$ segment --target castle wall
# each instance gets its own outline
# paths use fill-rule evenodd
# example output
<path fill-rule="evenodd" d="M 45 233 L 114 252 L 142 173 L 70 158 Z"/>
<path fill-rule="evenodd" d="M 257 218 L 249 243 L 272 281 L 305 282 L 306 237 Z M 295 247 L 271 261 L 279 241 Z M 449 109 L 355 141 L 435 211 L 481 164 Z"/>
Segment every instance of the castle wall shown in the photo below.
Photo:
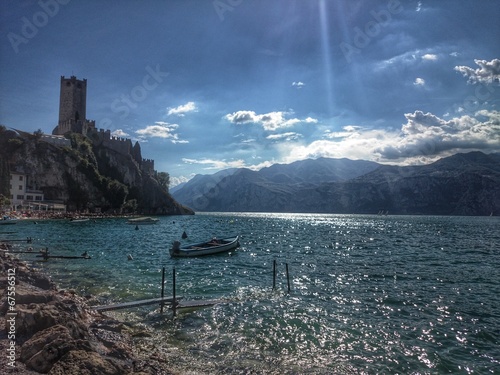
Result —
<path fill-rule="evenodd" d="M 145 173 L 146 173 L 150 175 L 154 175 L 155 170 L 154 169 L 154 160 L 150 159 L 143 159 L 141 165 L 141 170 Z"/>

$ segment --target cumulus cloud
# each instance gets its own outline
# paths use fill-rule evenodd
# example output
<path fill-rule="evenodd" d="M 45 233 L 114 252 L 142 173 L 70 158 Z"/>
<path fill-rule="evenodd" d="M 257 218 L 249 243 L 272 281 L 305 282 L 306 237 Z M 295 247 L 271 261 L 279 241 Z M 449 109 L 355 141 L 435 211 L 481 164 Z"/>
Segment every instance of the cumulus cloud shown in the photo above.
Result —
<path fill-rule="evenodd" d="M 183 105 L 177 106 L 179 107 L 171 108 L 169 106 L 168 110 L 167 115 L 169 115 L 185 116 L 185 114 L 189 112 L 197 111 L 197 108 L 194 102 L 191 101 Z"/>
<path fill-rule="evenodd" d="M 144 139 L 149 137 L 154 138 L 159 138 L 170 139 L 174 143 L 188 143 L 188 141 L 182 140 L 179 139 L 178 134 L 174 132 L 178 129 L 179 125 L 175 124 L 171 124 L 164 122 L 155 122 L 155 124 L 147 126 L 146 128 L 140 129 L 135 132 L 140 138 Z"/>
<path fill-rule="evenodd" d="M 264 114 L 257 114 L 253 111 L 238 111 L 231 114 L 227 114 L 224 118 L 234 124 L 243 124 L 252 123 L 261 125 L 266 131 L 274 131 L 279 129 L 291 127 L 302 122 L 307 123 L 316 123 L 318 120 L 309 117 L 304 120 L 301 120 L 297 118 L 285 118 L 290 114 L 289 112 L 277 111 Z"/>
<path fill-rule="evenodd" d="M 130 135 L 121 129 L 114 130 L 116 131 L 111 132 L 111 135 L 115 137 L 121 137 L 125 138 L 130 136 Z"/>
<path fill-rule="evenodd" d="M 420 110 L 415 112 L 404 114 L 408 122 L 402 126 L 400 135 L 395 143 L 385 145 L 374 150 L 386 159 L 396 159 L 419 156 L 437 155 L 458 150 L 500 150 L 500 131 L 499 112 L 493 111 L 478 111 L 474 117 L 467 115 L 447 120 L 442 119 L 430 113 L 424 113 Z"/>
<path fill-rule="evenodd" d="M 479 60 L 477 59 L 473 61 L 481 68 L 475 69 L 471 68 L 467 66 L 456 66 L 454 69 L 459 72 L 465 77 L 468 78 L 468 82 L 473 84 L 478 83 L 490 84 L 495 83 L 500 83 L 500 59 L 494 59 L 489 62 L 485 60 Z"/>
<path fill-rule="evenodd" d="M 424 54 L 422 57 L 423 60 L 431 61 L 435 61 L 439 58 L 438 57 L 436 54 Z"/>
<path fill-rule="evenodd" d="M 295 82 L 295 80 L 292 84 L 292 86 L 293 86 L 299 89 L 303 87 L 304 86 L 306 85 L 303 82 L 299 81 Z"/>
<path fill-rule="evenodd" d="M 460 151 L 500 151 L 500 111 L 480 110 L 472 116 L 464 115 L 447 120 L 441 118 L 431 113 L 417 111 L 405 114 L 406 122 L 398 130 L 376 129 L 369 129 L 356 126 L 345 126 L 342 131 L 335 132 L 331 131 L 324 133 L 324 139 L 314 141 L 308 144 L 280 144 L 280 149 L 283 161 L 288 163 L 294 161 L 309 158 L 325 157 L 373 160 L 381 163 L 402 164 L 414 164 L 433 161 Z"/>
<path fill-rule="evenodd" d="M 413 83 L 416 86 L 424 86 L 425 84 L 425 80 L 422 78 L 417 77 Z"/>

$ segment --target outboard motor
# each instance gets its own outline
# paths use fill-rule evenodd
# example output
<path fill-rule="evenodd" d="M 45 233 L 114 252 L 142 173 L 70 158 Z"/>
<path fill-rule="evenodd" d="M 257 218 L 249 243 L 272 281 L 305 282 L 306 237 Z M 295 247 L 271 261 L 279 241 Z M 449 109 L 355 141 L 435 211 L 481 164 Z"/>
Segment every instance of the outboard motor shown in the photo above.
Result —
<path fill-rule="evenodd" d="M 180 245 L 181 245 L 180 241 L 177 240 L 173 242 L 173 246 L 172 247 L 173 251 L 179 251 L 180 249 Z"/>

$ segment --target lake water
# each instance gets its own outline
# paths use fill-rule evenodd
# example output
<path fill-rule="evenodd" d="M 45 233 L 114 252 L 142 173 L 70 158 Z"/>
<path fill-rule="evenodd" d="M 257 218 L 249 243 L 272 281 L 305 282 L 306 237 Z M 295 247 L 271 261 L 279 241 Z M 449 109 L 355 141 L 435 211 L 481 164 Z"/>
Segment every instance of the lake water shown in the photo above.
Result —
<path fill-rule="evenodd" d="M 33 237 L 35 250 L 47 246 L 52 254 L 78 255 L 87 250 L 92 260 L 53 260 L 37 263 L 63 288 L 72 288 L 84 295 L 93 294 L 101 304 L 160 297 L 161 268 L 166 267 L 166 295 L 171 295 L 173 267 L 176 271 L 177 293 L 187 300 L 200 298 L 225 300 L 213 307 L 180 312 L 174 320 L 170 311 L 161 314 L 153 306 L 107 313 L 153 333 L 139 342 L 156 357 L 165 359 L 186 373 L 229 374 L 443 374 L 500 374 L 500 219 L 496 217 L 452 217 L 219 213 L 190 216 L 161 217 L 159 223 L 136 230 L 123 219 L 101 219 L 84 223 L 72 223 L 60 220 L 18 223 L 15 227 L 16 233 L 1 237 Z M 213 236 L 241 234 L 241 246 L 235 252 L 202 258 L 171 259 L 167 252 L 173 240 L 179 239 L 184 230 L 190 236 L 185 242 L 203 241 Z M 274 259 L 277 263 L 276 290 L 272 289 Z M 289 269 L 291 292 L 287 292 L 286 263 Z M 23 259 L 34 260 L 33 255 L 23 255 Z M 0 230 L 13 230 L 13 225 Z M 134 260 L 126 261 L 129 253 Z"/>

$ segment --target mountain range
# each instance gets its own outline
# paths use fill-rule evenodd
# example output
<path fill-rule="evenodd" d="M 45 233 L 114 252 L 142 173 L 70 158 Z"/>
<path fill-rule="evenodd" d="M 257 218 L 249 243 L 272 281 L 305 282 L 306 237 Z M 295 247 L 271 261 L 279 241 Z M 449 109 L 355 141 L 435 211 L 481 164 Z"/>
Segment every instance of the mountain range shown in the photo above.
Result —
<path fill-rule="evenodd" d="M 472 152 L 446 157 L 428 165 L 412 166 L 394 166 L 359 160 L 322 158 L 299 161 L 289 164 L 278 164 L 256 171 L 244 168 L 229 169 L 210 175 L 197 175 L 182 186 L 170 191 L 175 200 L 197 211 L 230 212 L 273 212 L 374 214 L 378 213 L 444 215 L 487 215 L 500 213 L 500 153 L 485 154 L 480 152 Z"/>

